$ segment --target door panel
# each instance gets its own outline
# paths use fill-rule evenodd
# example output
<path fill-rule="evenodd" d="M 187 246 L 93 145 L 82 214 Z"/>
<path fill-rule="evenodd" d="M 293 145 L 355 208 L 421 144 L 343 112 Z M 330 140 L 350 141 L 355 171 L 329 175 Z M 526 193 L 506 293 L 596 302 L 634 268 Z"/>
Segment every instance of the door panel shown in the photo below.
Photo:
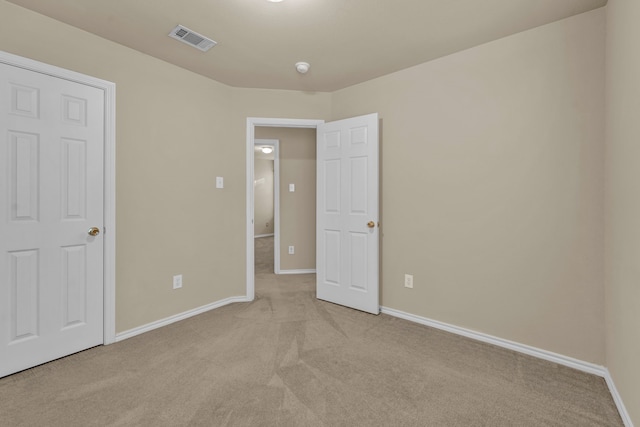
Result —
<path fill-rule="evenodd" d="M 0 237 L 0 369 L 0 377 L 103 343 L 103 235 L 88 236 L 89 227 L 103 228 L 104 92 L 100 89 L 0 63 Z"/>
<path fill-rule="evenodd" d="M 9 298 L 10 307 L 9 324 L 10 334 L 9 343 L 14 343 L 34 337 L 38 335 L 39 314 L 38 307 L 38 268 L 39 262 L 37 250 L 28 250 L 24 251 L 15 251 L 9 252 L 10 274 L 10 300 Z"/>
<path fill-rule="evenodd" d="M 85 324 L 87 315 L 86 297 L 87 293 L 87 282 L 85 278 L 87 275 L 86 245 L 77 245 L 68 247 L 62 248 L 63 252 L 62 298 L 63 306 L 63 329 L 77 325 Z"/>
<path fill-rule="evenodd" d="M 317 298 L 376 314 L 379 314 L 379 232 L 377 226 L 379 218 L 378 137 L 378 114 L 362 116 L 319 125 L 317 129 L 318 168 L 317 189 Z M 372 220 L 374 227 L 367 226 Z"/>

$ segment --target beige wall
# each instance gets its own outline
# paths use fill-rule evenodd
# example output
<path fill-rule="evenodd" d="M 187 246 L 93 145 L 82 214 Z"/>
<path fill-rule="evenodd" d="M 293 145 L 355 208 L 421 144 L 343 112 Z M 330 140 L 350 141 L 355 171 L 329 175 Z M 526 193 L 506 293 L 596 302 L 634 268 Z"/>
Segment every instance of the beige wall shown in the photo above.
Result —
<path fill-rule="evenodd" d="M 219 155 L 230 136 L 226 125 L 230 115 L 224 104 L 232 99 L 228 87 L 63 24 L 2 1 L 0 5 L 0 49 L 115 82 L 117 86 L 116 141 L 117 186 L 116 329 L 122 331 L 233 295 L 242 295 L 241 278 L 244 272 L 242 238 L 226 234 L 224 227 L 210 227 L 210 223 L 225 224 L 228 230 L 233 228 L 237 216 L 226 207 L 233 202 L 230 190 L 215 190 L 215 176 L 243 176 L 233 170 L 232 163 Z M 180 273 L 184 275 L 184 289 L 172 291 L 171 276 Z M 227 248 L 229 240 L 239 242 Z"/>
<path fill-rule="evenodd" d="M 263 159 L 256 157 L 254 160 L 254 234 L 256 236 L 274 233 L 274 160 Z"/>
<path fill-rule="evenodd" d="M 640 228 L 640 51 L 637 44 L 640 39 L 640 2 L 624 0 L 609 0 L 607 8 L 607 72 L 606 181 L 606 228 L 606 283 L 607 365 L 635 425 L 640 425 Z"/>
<path fill-rule="evenodd" d="M 333 119 L 379 111 L 381 119 L 382 229 L 382 305 L 596 363 L 604 365 L 603 296 L 603 215 L 604 9 L 601 9 L 506 38 L 333 93 Z M 414 289 L 403 288 L 403 273 L 414 274 Z"/>
<path fill-rule="evenodd" d="M 255 134 L 257 138 L 276 139 L 280 141 L 279 165 L 280 173 L 280 270 L 304 270 L 315 269 L 316 264 L 315 255 L 315 221 L 316 193 L 315 189 L 316 179 L 316 129 L 256 127 Z M 295 247 L 295 254 L 289 256 L 287 248 L 291 245 Z M 295 184 L 295 192 L 289 192 L 289 183 Z"/>
<path fill-rule="evenodd" d="M 247 117 L 337 118 L 379 111 L 382 119 L 382 303 L 387 306 L 608 366 L 635 422 L 639 424 L 640 378 L 637 327 L 640 321 L 637 257 L 640 202 L 637 192 L 640 125 L 636 118 L 640 96 L 640 55 L 637 51 L 639 7 L 636 1 L 610 0 L 607 9 L 607 107 L 606 192 L 604 191 L 604 10 L 598 10 L 522 33 L 331 94 L 288 91 L 231 88 L 0 0 L 0 49 L 117 83 L 117 331 L 122 331 L 245 292 L 245 150 Z M 184 273 L 184 289 L 171 291 L 171 275 Z M 402 273 L 415 274 L 415 289 L 402 288 Z M 604 259 L 606 263 L 606 361 L 604 338 Z M 215 176 L 225 176 L 225 189 L 215 190 Z"/>
<path fill-rule="evenodd" d="M 245 208 L 246 116 L 257 116 L 325 118 L 329 116 L 330 95 L 269 90 L 235 89 L 0 0 L 0 49 L 9 52 L 115 82 L 117 86 L 117 220 L 116 329 L 120 332 L 232 296 L 244 295 L 246 291 L 246 241 Z M 172 291 L 172 274 L 184 274 L 184 288 Z M 225 177 L 225 189 L 215 189 L 215 176 Z"/>

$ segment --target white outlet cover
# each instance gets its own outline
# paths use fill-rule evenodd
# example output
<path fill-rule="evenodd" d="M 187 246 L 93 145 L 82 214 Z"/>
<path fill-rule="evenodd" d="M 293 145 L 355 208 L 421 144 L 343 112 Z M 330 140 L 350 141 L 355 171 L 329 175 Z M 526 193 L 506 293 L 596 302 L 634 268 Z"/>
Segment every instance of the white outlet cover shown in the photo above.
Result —
<path fill-rule="evenodd" d="M 291 183 L 289 185 L 289 192 L 295 192 L 295 184 Z"/>
<path fill-rule="evenodd" d="M 405 279 L 404 283 L 405 287 L 409 288 L 413 288 L 413 275 L 407 274 L 405 274 Z"/>
<path fill-rule="evenodd" d="M 224 188 L 224 178 L 222 177 L 216 177 L 216 188 Z"/>

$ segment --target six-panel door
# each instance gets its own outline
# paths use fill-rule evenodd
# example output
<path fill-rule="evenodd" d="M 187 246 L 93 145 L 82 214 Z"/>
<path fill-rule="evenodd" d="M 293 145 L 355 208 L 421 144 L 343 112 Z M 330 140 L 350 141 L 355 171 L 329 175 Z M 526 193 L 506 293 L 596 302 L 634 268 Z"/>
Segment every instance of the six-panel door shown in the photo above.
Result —
<path fill-rule="evenodd" d="M 90 236 L 87 231 L 92 227 L 103 228 L 104 92 L 100 89 L 0 63 L 0 367 L 0 377 L 103 343 L 103 235 Z"/>
<path fill-rule="evenodd" d="M 371 114 L 318 125 L 317 132 L 317 249 L 316 254 L 317 298 L 376 314 L 379 314 L 379 269 L 378 265 L 379 249 L 378 213 L 379 209 L 378 158 L 378 114 Z"/>

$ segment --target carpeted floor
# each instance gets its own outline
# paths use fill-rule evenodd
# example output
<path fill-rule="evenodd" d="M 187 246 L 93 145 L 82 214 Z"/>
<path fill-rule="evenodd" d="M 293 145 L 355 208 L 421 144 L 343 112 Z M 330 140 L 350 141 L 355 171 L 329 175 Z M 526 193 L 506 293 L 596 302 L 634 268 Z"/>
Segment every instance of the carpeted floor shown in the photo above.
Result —
<path fill-rule="evenodd" d="M 233 304 L 109 346 L 91 349 L 0 380 L 0 426 L 421 426 L 619 426 L 623 425 L 603 379 L 537 359 L 385 315 L 375 316 L 316 300 L 314 294 L 314 275 L 278 276 L 266 271 L 256 275 L 256 300 L 250 303 Z"/>
<path fill-rule="evenodd" d="M 254 264 L 255 274 L 265 273 L 274 273 L 274 239 L 273 235 L 268 237 L 263 237 L 254 239 L 254 251 L 255 255 Z"/>

